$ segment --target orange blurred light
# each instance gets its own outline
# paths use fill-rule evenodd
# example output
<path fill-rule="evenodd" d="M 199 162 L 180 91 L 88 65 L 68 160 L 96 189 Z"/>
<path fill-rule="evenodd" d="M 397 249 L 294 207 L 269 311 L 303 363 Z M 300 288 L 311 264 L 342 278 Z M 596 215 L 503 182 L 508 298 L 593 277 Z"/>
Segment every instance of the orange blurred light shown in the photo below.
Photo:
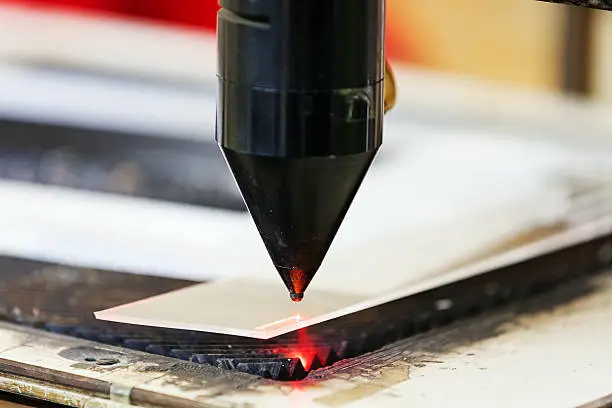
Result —
<path fill-rule="evenodd" d="M 305 370 L 308 371 L 311 369 L 316 353 L 313 349 L 312 351 L 302 351 L 298 352 L 293 355 L 293 358 L 299 358 Z"/>

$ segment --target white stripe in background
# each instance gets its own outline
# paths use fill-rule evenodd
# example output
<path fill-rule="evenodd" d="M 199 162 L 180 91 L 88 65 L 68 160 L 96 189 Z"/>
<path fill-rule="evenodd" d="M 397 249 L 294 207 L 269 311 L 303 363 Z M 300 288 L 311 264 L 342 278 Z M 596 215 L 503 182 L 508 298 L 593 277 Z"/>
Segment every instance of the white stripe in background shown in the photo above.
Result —
<path fill-rule="evenodd" d="M 138 134 L 171 136 L 212 140 L 214 133 L 216 104 L 214 94 L 203 91 L 197 92 L 125 81 L 113 81 L 101 78 L 62 74 L 55 72 L 37 71 L 16 67 L 0 66 L 0 116 L 21 120 L 133 133 Z"/>
<path fill-rule="evenodd" d="M 0 253 L 83 266 L 124 270 L 139 273 L 196 279 L 208 279 L 239 274 L 245 266 L 269 261 L 254 227 L 246 214 L 111 195 L 4 181 L 0 183 Z"/>
<path fill-rule="evenodd" d="M 248 215 L 211 209 L 132 198 L 11 182 L 0 182 L 0 251 L 4 253 L 93 267 L 125 270 L 141 273 L 196 279 L 211 279 L 246 274 L 275 273 L 259 236 Z M 529 142 L 498 138 L 486 144 L 467 135 L 453 134 L 455 142 L 437 139 L 438 134 L 432 129 L 404 126 L 388 129 L 388 147 L 397 153 L 388 157 L 389 162 L 373 168 L 351 208 L 329 253 L 327 263 L 333 265 L 345 254 L 377 239 L 446 224 L 450 220 L 481 211 L 486 211 L 534 196 L 543 206 L 527 205 L 530 220 L 556 216 L 566 203 L 564 189 L 557 195 L 557 183 L 548 178 L 567 163 L 563 151 L 534 149 Z M 412 145 L 404 133 L 419 134 L 423 141 Z M 406 143 L 397 143 L 402 137 Z"/>
<path fill-rule="evenodd" d="M 164 80 L 173 79 L 191 82 L 215 84 L 216 64 L 216 39 L 214 34 L 204 33 L 198 30 L 182 29 L 139 19 L 120 19 L 91 14 L 82 15 L 49 10 L 39 10 L 29 7 L 1 5 L 0 10 L 0 59 L 17 62 L 47 62 L 87 69 L 101 70 Z"/>

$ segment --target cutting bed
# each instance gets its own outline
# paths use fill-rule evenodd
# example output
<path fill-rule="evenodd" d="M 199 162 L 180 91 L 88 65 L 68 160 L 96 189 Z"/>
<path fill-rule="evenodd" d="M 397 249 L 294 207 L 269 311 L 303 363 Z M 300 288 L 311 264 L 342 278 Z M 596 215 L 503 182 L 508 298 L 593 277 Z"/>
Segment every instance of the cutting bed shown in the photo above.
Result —
<path fill-rule="evenodd" d="M 269 340 L 261 340 L 197 332 L 153 328 L 96 321 L 92 312 L 194 284 L 189 281 L 70 267 L 7 257 L 0 258 L 0 318 L 7 321 L 69 336 L 225 369 L 243 372 L 275 380 L 300 380 L 317 376 L 317 369 L 376 350 L 391 343 L 463 318 L 473 316 L 509 302 L 520 301 L 534 294 L 546 291 L 564 282 L 602 271 L 612 260 L 611 236 L 607 235 L 523 262 L 396 301 Z M 91 366 L 109 366 L 120 363 L 118 359 L 83 349 L 82 352 L 73 352 L 70 358 Z M 9 371 L 11 367 L 0 367 Z"/>

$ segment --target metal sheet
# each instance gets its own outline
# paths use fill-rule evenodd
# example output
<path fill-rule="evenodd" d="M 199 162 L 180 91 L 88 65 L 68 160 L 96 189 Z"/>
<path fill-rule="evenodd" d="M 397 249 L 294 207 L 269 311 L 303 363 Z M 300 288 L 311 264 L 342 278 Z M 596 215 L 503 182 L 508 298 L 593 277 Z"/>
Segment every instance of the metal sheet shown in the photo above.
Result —
<path fill-rule="evenodd" d="M 417 236 L 403 235 L 389 236 L 361 250 L 349 251 L 339 258 L 345 264 L 329 265 L 320 272 L 321 277 L 309 290 L 304 301 L 298 304 L 290 303 L 282 286 L 271 273 L 261 277 L 250 276 L 194 286 L 95 313 L 98 319 L 132 324 L 223 333 L 265 339 L 329 320 L 504 267 L 587 240 L 609 233 L 612 229 L 612 217 L 606 211 L 589 213 L 576 207 L 558 218 L 549 217 L 546 233 L 519 236 L 535 229 L 541 230 L 542 213 L 540 206 L 544 206 L 550 196 L 542 193 L 488 213 L 480 212 L 426 235 Z M 366 257 L 353 257 L 355 252 L 368 254 L 375 264 L 368 263 Z M 574 223 L 570 219 L 577 216 L 583 217 Z M 539 213 L 531 212 L 530 208 L 539 208 Z"/>

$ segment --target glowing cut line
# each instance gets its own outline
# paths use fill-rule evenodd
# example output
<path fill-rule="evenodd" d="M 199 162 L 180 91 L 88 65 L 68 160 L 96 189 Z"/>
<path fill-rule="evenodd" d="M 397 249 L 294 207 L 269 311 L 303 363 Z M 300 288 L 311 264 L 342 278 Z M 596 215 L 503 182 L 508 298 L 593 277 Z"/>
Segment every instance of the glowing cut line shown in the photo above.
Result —
<path fill-rule="evenodd" d="M 257 330 L 265 330 L 268 328 L 281 325 L 299 323 L 302 319 L 300 315 L 296 315 L 292 316 L 262 325 L 255 328 Z"/>

